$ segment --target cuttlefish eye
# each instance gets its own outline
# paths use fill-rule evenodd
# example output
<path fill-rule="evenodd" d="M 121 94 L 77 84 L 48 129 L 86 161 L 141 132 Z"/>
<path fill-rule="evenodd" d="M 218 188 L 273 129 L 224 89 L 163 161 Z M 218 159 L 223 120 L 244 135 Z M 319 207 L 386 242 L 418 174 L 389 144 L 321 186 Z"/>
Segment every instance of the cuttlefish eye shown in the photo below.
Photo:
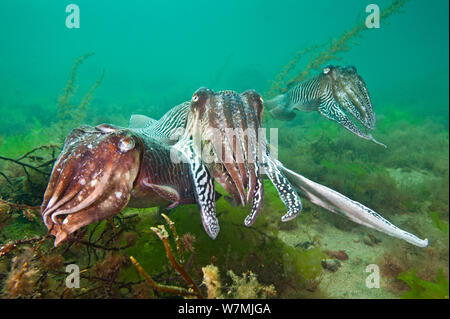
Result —
<path fill-rule="evenodd" d="M 194 102 L 197 102 L 199 100 L 199 96 L 196 94 L 194 94 L 192 98 L 193 103 Z"/>
<path fill-rule="evenodd" d="M 329 73 L 331 69 L 330 66 L 328 66 L 323 69 L 323 74 L 325 74 L 325 75 Z"/>
<path fill-rule="evenodd" d="M 118 145 L 121 152 L 125 153 L 126 152 L 134 148 L 135 144 L 135 142 L 133 138 L 129 137 L 125 137 L 120 140 Z"/>

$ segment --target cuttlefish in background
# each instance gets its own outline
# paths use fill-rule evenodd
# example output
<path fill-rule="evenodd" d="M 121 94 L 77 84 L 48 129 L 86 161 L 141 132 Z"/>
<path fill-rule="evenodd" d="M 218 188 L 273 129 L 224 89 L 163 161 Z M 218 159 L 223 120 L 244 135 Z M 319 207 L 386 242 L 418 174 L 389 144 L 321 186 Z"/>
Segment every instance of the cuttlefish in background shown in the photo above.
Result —
<path fill-rule="evenodd" d="M 182 204 L 197 203 L 204 229 L 213 240 L 219 233 L 219 222 L 216 216 L 215 202 L 218 198 L 213 181 L 219 182 L 235 201 L 243 206 L 251 202 L 251 210 L 243 224 L 251 227 L 262 207 L 264 195 L 262 175 L 266 174 L 273 183 L 288 211 L 281 219 L 286 222 L 296 217 L 302 210 L 300 194 L 315 204 L 335 213 L 345 216 L 355 222 L 404 240 L 416 246 L 424 247 L 428 245 L 428 239 L 423 240 L 397 227 L 369 208 L 331 189 L 312 181 L 286 168 L 272 156 L 264 135 L 258 134 L 262 121 L 264 102 L 259 94 L 252 90 L 239 94 L 232 91 L 215 92 L 206 88 L 201 88 L 194 93 L 191 101 L 180 104 L 171 110 L 158 121 L 139 115 L 132 116 L 129 129 L 102 124 L 96 127 L 83 126 L 72 131 L 65 141 L 65 145 L 54 166 L 41 208 L 43 219 L 51 234 L 56 235 L 55 246 L 68 238 L 71 233 L 88 224 L 116 215 L 126 206 L 135 207 L 165 206 L 170 209 Z"/>
<path fill-rule="evenodd" d="M 329 65 L 325 67 L 321 73 L 310 79 L 291 86 L 285 94 L 281 94 L 270 100 L 266 101 L 265 105 L 271 116 L 277 119 L 288 121 L 293 119 L 296 115 L 294 111 L 298 110 L 306 112 L 316 111 L 321 115 L 330 120 L 334 121 L 357 136 L 371 141 L 385 147 L 387 146 L 375 140 L 369 131 L 375 129 L 376 117 L 372 105 L 371 99 L 365 83 L 361 76 L 357 72 L 356 68 L 352 66 L 341 67 Z"/>

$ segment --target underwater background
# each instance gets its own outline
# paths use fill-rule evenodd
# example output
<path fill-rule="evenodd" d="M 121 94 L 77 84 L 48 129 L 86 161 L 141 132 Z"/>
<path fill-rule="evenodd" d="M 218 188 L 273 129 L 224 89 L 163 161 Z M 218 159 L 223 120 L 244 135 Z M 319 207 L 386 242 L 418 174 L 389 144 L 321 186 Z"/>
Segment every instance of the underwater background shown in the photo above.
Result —
<path fill-rule="evenodd" d="M 357 137 L 315 113 L 298 112 L 294 121 L 284 122 L 265 117 L 265 127 L 278 127 L 279 159 L 288 167 L 373 209 L 402 228 L 430 241 L 430 247 L 419 248 L 336 216 L 305 201 L 304 213 L 288 224 L 279 221 L 285 209 L 274 188 L 267 184 L 264 209 L 252 229 L 242 226 L 248 209 L 233 207 L 222 198 L 216 204 L 222 231 L 214 242 L 204 233 L 196 205 L 185 205 L 168 212 L 182 240 L 187 270 L 208 297 L 235 298 L 448 298 L 449 226 L 449 2 L 444 0 L 375 1 L 387 17 L 381 19 L 380 28 L 359 31 L 339 45 L 347 32 L 365 21 L 367 1 L 237 1 L 110 1 L 2 0 L 0 6 L 0 228 L 0 298 L 158 298 L 172 296 L 149 287 L 128 257 L 133 255 L 145 271 L 162 284 L 186 286 L 168 262 L 163 245 L 149 227 L 165 223 L 157 208 L 127 209 L 110 223 L 105 221 L 89 226 L 79 233 L 79 240 L 54 249 L 36 207 L 40 205 L 49 176 L 39 172 L 48 172 L 67 134 L 78 125 L 108 123 L 127 126 L 131 114 L 144 114 L 156 119 L 174 106 L 190 99 L 194 91 L 203 85 L 214 90 L 256 90 L 267 99 L 282 91 L 288 81 L 305 69 L 311 77 L 328 64 L 355 66 L 369 89 L 377 119 L 374 138 L 388 145 L 386 149 Z M 75 262 L 83 269 L 80 290 L 65 287 L 65 265 Z M 80 9 L 80 29 L 66 28 L 66 5 L 76 3 Z M 380 288 L 367 288 L 368 264 L 380 266 Z M 69 88 L 73 94 L 68 102 L 60 98 Z M 319 69 L 309 68 L 308 61 L 318 60 Z M 36 167 L 39 171 L 24 168 L 23 163 Z"/>

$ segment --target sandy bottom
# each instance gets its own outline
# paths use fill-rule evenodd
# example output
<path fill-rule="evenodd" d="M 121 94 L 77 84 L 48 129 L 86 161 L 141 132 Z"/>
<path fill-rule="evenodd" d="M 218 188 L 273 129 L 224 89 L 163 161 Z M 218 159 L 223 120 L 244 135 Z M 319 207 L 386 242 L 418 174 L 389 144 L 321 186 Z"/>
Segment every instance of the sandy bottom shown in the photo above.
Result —
<path fill-rule="evenodd" d="M 427 215 L 423 213 L 414 213 L 414 225 L 422 225 L 416 229 L 411 229 L 411 216 L 402 215 L 390 218 L 393 223 L 402 228 L 412 232 L 420 237 L 424 235 L 430 239 L 430 248 L 418 248 L 401 240 L 367 228 L 352 222 L 321 209 L 317 209 L 309 203 L 304 206 L 309 207 L 294 221 L 295 225 L 290 226 L 288 230 L 279 231 L 279 238 L 290 246 L 297 247 L 307 242 L 313 243 L 311 247 L 319 247 L 333 251 L 345 251 L 349 258 L 343 261 L 339 261 L 341 265 L 336 272 L 324 269 L 319 287 L 320 291 L 326 296 L 330 298 L 399 298 L 403 292 L 393 289 L 391 283 L 396 279 L 383 277 L 381 269 L 383 258 L 386 254 L 401 256 L 409 260 L 412 266 L 423 267 L 424 260 L 428 250 L 433 249 L 433 243 L 437 250 L 447 249 L 447 260 L 434 261 L 434 269 L 440 266 L 448 268 L 448 243 L 442 242 L 442 234 L 437 233 Z M 379 288 L 369 288 L 366 284 L 366 279 L 372 272 L 366 272 L 367 265 L 376 264 L 380 270 Z M 376 244 L 370 240 L 369 233 L 379 240 Z"/>

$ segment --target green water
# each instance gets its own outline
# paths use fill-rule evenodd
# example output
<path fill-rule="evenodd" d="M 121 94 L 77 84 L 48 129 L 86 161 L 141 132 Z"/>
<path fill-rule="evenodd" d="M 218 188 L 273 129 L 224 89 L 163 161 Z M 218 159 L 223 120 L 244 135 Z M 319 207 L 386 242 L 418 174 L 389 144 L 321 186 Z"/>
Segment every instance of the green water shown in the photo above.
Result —
<path fill-rule="evenodd" d="M 96 53 L 80 72 L 80 86 L 90 85 L 104 68 L 107 76 L 96 94 L 96 100 L 92 108 L 96 114 L 103 113 L 97 120 L 104 121 L 113 113 L 128 117 L 130 113 L 152 108 L 152 114 L 161 114 L 172 106 L 189 98 L 198 87 L 205 86 L 215 89 L 232 89 L 240 91 L 251 88 L 264 93 L 274 78 L 298 51 L 312 45 L 323 43 L 345 31 L 366 17 L 364 1 L 347 1 L 337 4 L 333 1 L 227 1 L 221 4 L 208 1 L 135 1 L 131 4 L 118 1 L 76 1 L 80 9 L 80 29 L 69 29 L 65 27 L 67 1 L 9 1 L 1 2 L 0 31 L 1 47 L 0 58 L 1 110 L 4 115 L 0 131 L 2 135 L 23 131 L 23 124 L 35 118 L 43 123 L 54 120 L 55 101 L 67 79 L 69 69 L 74 59 L 88 52 Z M 367 83 L 373 98 L 375 110 L 380 114 L 385 103 L 425 115 L 429 114 L 438 115 L 448 124 L 448 1 L 438 0 L 433 2 L 412 1 L 404 7 L 405 13 L 392 16 L 377 29 L 368 30 L 338 63 L 355 65 Z M 382 8 L 391 2 L 384 0 L 376 3 Z"/>
<path fill-rule="evenodd" d="M 83 120 L 87 124 L 111 123 L 126 126 L 131 114 L 144 114 L 157 118 L 174 106 L 189 99 L 197 88 L 205 86 L 215 90 L 229 89 L 240 91 L 253 88 L 265 96 L 278 75 L 298 51 L 335 39 L 365 19 L 367 1 L 282 1 L 230 0 L 225 2 L 207 1 L 128 1 L 84 0 L 62 1 L 2 0 L 0 4 L 0 156 L 17 158 L 38 145 L 62 142 L 54 129 L 62 119 L 58 117 L 57 101 L 67 83 L 74 60 L 87 53 L 96 52 L 79 67 L 76 85 L 78 89 L 73 99 L 75 106 L 104 70 L 104 78 L 94 93 Z M 441 268 L 448 279 L 448 227 L 449 31 L 449 3 L 445 0 L 410 0 L 401 10 L 381 22 L 380 28 L 363 31 L 362 36 L 351 40 L 348 52 L 339 52 L 340 60 L 328 61 L 337 65 L 354 65 L 367 84 L 378 120 L 373 135 L 388 146 L 387 151 L 360 139 L 316 114 L 299 113 L 293 122 L 268 121 L 268 125 L 279 128 L 280 160 L 293 169 L 366 205 L 422 238 L 429 237 L 432 247 L 420 250 L 378 233 L 382 241 L 374 246 L 364 244 L 368 230 L 307 204 L 307 210 L 289 227 L 276 225 L 276 236 L 291 249 L 319 234 L 321 238 L 315 245 L 321 249 L 341 250 L 346 248 L 350 258 L 336 274 L 323 269 L 320 297 L 357 298 L 399 298 L 409 287 L 397 279 L 398 272 L 417 267 L 419 278 L 432 282 Z M 370 263 L 379 263 L 386 280 L 380 290 L 366 290 L 358 279 L 345 277 L 345 273 L 364 272 L 362 266 Z M 0 244 L 27 234 L 37 233 L 42 222 L 38 219 L 30 224 L 17 222 L 3 229 Z M 0 176 L 1 198 L 39 206 L 39 197 L 32 199 L 24 185 L 19 195 L 8 192 L 5 179 Z M 66 28 L 66 5 L 76 3 L 80 10 L 80 29 Z M 0 161 L 0 171 L 12 181 L 24 175 L 13 163 Z M 214 250 L 203 238 L 199 243 L 199 267 L 208 263 Z M 290 297 L 309 297 L 308 292 L 295 293 L 276 283 L 277 290 Z M 200 221 L 184 230 L 203 236 Z M 6 261 L 0 281 L 7 277 L 11 261 Z M 281 215 L 273 207 L 272 229 Z M 382 9 L 390 4 L 390 0 L 380 0 L 376 3 Z M 62 130 L 66 133 L 81 123 L 73 122 Z M 299 60 L 296 70 L 301 70 L 309 60 Z M 265 201 L 270 207 L 277 198 L 268 196 Z M 222 239 L 218 244 L 224 251 L 230 249 Z M 251 261 L 236 268 L 251 269 Z M 271 284 L 268 276 L 262 277 L 265 284 Z M 224 211 L 235 209 L 222 204 Z M 181 207 L 177 215 L 185 213 Z"/>

